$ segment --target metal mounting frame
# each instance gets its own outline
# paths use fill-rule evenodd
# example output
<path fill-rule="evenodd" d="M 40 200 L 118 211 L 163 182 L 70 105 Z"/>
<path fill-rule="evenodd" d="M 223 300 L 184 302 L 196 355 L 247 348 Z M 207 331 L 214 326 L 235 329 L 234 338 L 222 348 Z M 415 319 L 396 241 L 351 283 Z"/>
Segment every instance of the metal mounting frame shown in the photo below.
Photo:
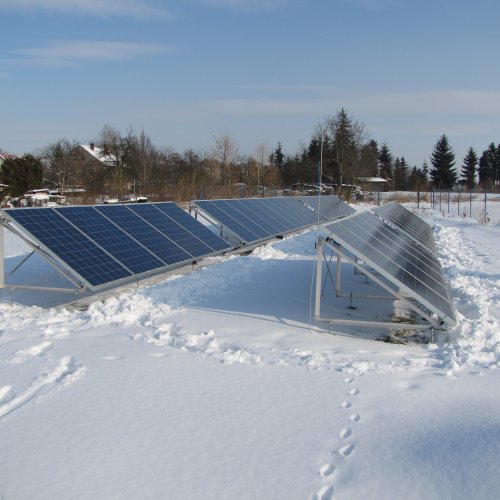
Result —
<path fill-rule="evenodd" d="M 331 239 L 318 236 L 316 247 L 317 257 L 314 320 L 321 322 L 325 322 L 331 325 L 333 324 L 357 326 L 364 326 L 376 328 L 382 328 L 395 329 L 404 325 L 404 329 L 421 330 L 427 330 L 430 328 L 437 330 L 446 330 L 443 326 L 444 321 L 440 319 L 437 320 L 412 302 L 401 291 L 393 289 L 373 272 L 355 258 L 351 257 L 338 243 Z M 415 312 L 423 319 L 427 321 L 427 324 L 422 324 L 402 323 L 362 320 L 343 319 L 330 317 L 326 318 L 321 316 L 322 274 L 325 244 L 329 245 L 337 256 L 336 267 L 336 277 L 335 290 L 337 297 L 340 291 L 341 265 L 343 259 L 350 263 L 353 267 L 367 276 L 390 294 L 394 300 L 399 300 L 407 307 Z M 380 299 L 387 299 L 387 297 L 380 297 Z"/>

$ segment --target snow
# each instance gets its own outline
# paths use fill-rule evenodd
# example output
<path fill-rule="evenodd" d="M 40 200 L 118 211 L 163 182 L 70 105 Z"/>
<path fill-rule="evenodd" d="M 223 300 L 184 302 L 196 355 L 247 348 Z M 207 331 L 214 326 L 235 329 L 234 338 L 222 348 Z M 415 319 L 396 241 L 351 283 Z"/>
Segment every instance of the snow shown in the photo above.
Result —
<path fill-rule="evenodd" d="M 443 268 L 457 314 L 458 326 L 436 337 L 435 344 L 389 344 L 372 340 L 374 334 L 356 329 L 330 336 L 322 325 L 311 324 L 311 289 L 316 231 L 310 231 L 260 247 L 250 255 L 214 259 L 215 264 L 94 302 L 85 310 L 56 306 L 62 296 L 17 291 L 11 304 L 9 291 L 1 291 L 0 319 L 0 499 L 94 498 L 99 499 L 223 499 L 358 499 L 404 498 L 409 499 L 488 499 L 497 497 L 500 448 L 500 327 L 500 273 L 500 203 L 488 203 L 490 223 L 427 209 L 419 211 L 433 226 Z M 34 270 L 42 283 L 58 283 L 59 278 L 46 262 L 34 255 L 16 274 Z M 28 252 L 25 246 L 10 233 L 5 233 L 7 272 Z M 38 306 L 28 305 L 37 296 Z"/>

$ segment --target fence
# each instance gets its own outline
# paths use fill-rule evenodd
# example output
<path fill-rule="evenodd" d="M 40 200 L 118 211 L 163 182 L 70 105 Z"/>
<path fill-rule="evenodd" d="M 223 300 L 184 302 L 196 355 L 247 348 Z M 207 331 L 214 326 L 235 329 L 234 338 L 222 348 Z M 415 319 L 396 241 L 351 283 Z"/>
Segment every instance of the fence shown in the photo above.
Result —
<path fill-rule="evenodd" d="M 473 218 L 486 222 L 488 221 L 488 211 L 491 210 L 491 202 L 500 201 L 500 194 L 489 191 L 481 190 L 466 190 L 462 189 L 446 190 L 436 190 L 429 191 L 418 191 L 408 192 L 404 191 L 392 192 L 365 192 L 363 201 L 374 203 L 378 205 L 392 201 L 403 203 L 416 203 L 417 208 L 431 208 L 434 210 L 438 210 L 444 214 Z"/>

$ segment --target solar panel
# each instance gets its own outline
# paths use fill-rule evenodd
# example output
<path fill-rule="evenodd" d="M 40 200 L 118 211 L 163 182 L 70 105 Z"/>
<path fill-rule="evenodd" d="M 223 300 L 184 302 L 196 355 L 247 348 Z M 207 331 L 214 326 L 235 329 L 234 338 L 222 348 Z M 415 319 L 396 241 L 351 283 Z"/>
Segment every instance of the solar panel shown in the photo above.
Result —
<path fill-rule="evenodd" d="M 231 245 L 214 233 L 208 228 L 192 217 L 175 203 L 166 202 L 147 205 L 140 205 L 144 207 L 151 206 L 159 210 L 170 219 L 176 222 L 178 226 L 186 231 L 190 235 L 203 242 L 214 252 L 226 251 L 232 248 Z M 130 208 L 140 213 L 139 205 L 131 205 Z M 181 232 L 177 233 L 178 228 L 173 232 L 179 235 L 179 241 Z M 198 251 L 193 255 L 198 256 L 202 255 Z"/>
<path fill-rule="evenodd" d="M 56 210 L 66 219 L 83 233 L 120 262 L 135 275 L 158 269 L 167 264 L 161 260 L 143 245 L 136 240 L 105 217 L 94 207 L 74 206 L 76 207 L 64 207 Z"/>
<path fill-rule="evenodd" d="M 434 252 L 435 252 L 435 245 L 433 236 L 432 227 L 415 214 L 398 203 L 390 203 L 371 210 L 379 217 L 398 228 L 417 243 Z"/>
<path fill-rule="evenodd" d="M 124 280 L 162 271 L 209 255 L 218 254 L 232 247 L 172 202 L 155 204 L 145 204 L 61 207 L 53 208 L 4 209 L 8 221 L 20 227 L 24 233 L 60 266 L 74 275 L 86 288 L 95 289 L 120 280 Z"/>
<path fill-rule="evenodd" d="M 329 221 L 341 217 L 353 214 L 357 211 L 335 195 L 326 195 L 324 196 L 303 196 L 299 197 L 299 200 L 309 207 L 314 209 L 317 213 L 319 209 L 321 219 L 324 221 Z"/>
<path fill-rule="evenodd" d="M 133 273 L 83 234 L 74 226 L 61 217 L 55 209 L 9 209 L 4 212 L 31 235 L 34 242 L 50 250 L 49 254 L 53 254 L 64 264 L 65 270 L 74 271 L 83 282 L 87 281 L 91 286 L 95 287 L 108 282 L 130 277 Z"/>
<path fill-rule="evenodd" d="M 246 244 L 260 242 L 277 236 L 287 234 L 310 226 L 318 222 L 314 212 L 306 207 L 295 198 L 251 198 L 249 199 L 210 200 L 198 200 L 191 203 L 223 227 L 225 231 L 230 233 L 241 242 Z"/>
<path fill-rule="evenodd" d="M 333 222 L 324 226 L 330 238 L 384 276 L 397 288 L 406 292 L 449 324 L 455 325 L 455 316 L 439 262 L 432 252 L 415 244 L 413 240 L 369 211 L 365 211 Z"/>
<path fill-rule="evenodd" d="M 95 208 L 101 213 L 154 255 L 162 261 L 163 265 L 170 265 L 181 262 L 190 260 L 193 256 L 185 251 L 177 244 L 155 228 L 155 226 L 150 224 L 143 218 L 136 214 L 125 205 L 103 205 Z"/>

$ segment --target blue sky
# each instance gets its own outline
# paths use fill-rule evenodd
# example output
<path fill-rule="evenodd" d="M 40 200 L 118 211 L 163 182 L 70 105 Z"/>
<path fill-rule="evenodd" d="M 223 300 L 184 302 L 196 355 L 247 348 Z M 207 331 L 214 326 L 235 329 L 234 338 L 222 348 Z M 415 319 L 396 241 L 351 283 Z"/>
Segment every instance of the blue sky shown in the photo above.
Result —
<path fill-rule="evenodd" d="M 238 145 L 241 154 L 253 154 L 262 143 L 273 149 L 280 140 L 288 154 L 296 152 L 302 143 L 308 143 L 316 126 L 343 107 L 378 143 L 387 142 L 394 156 L 404 156 L 412 166 L 427 161 L 440 134 L 447 133 L 459 166 L 469 145 L 481 153 L 491 142 L 500 143 L 500 66 L 497 59 L 500 46 L 500 2 L 496 0 L 226 0 L 0 0 L 0 148 L 10 153 L 30 153 L 62 138 L 86 143 L 96 138 L 105 124 L 124 132 L 130 127 L 139 133 L 143 128 L 157 146 L 169 146 L 180 152 L 187 148 L 203 151 L 211 149 L 217 137 L 228 133 Z"/>

